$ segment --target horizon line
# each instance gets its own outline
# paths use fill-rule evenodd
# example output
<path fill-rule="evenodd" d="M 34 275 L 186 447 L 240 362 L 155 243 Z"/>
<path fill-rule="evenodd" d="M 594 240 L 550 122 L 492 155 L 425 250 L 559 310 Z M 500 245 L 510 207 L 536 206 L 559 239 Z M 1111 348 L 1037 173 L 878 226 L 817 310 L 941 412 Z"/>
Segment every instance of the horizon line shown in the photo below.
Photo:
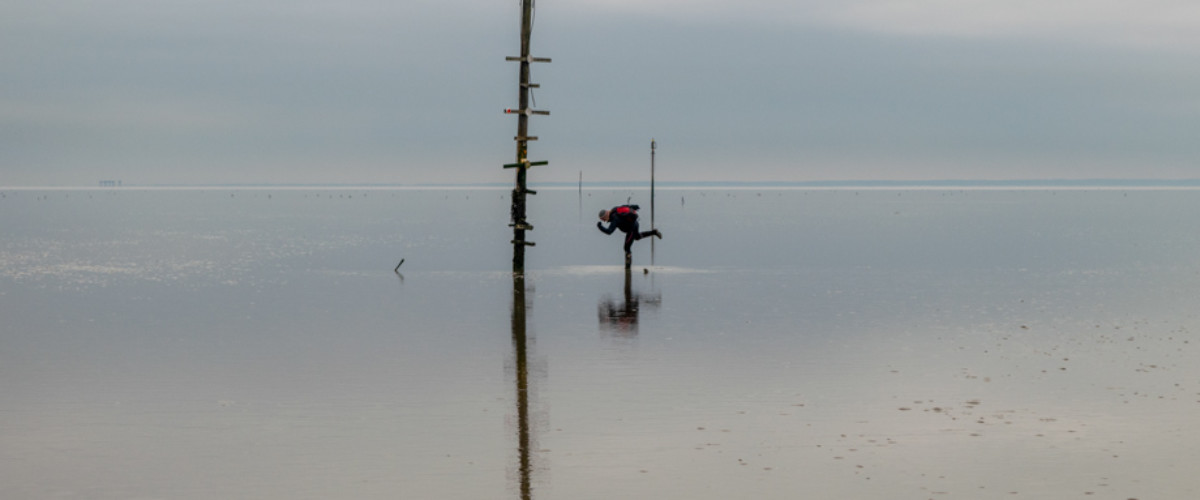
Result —
<path fill-rule="evenodd" d="M 852 180 L 776 181 L 656 181 L 654 186 L 669 189 L 704 188 L 756 188 L 760 189 L 817 188 L 835 189 L 840 188 L 1200 188 L 1200 178 L 1160 179 L 1134 178 L 1093 178 L 1081 179 L 1047 178 L 1043 179 L 954 179 L 890 180 L 886 179 Z M 125 183 L 119 185 L 101 184 L 99 180 L 97 185 L 28 185 L 0 186 L 0 190 L 70 190 L 175 189 L 437 189 L 505 189 L 514 187 L 509 182 L 477 183 L 434 182 L 428 183 L 280 183 L 263 182 L 257 183 L 205 183 L 189 184 L 151 183 L 147 184 Z M 588 188 L 649 188 L 649 180 L 634 181 L 596 181 L 588 182 L 554 181 L 530 182 L 530 187 L 549 189 Z"/>

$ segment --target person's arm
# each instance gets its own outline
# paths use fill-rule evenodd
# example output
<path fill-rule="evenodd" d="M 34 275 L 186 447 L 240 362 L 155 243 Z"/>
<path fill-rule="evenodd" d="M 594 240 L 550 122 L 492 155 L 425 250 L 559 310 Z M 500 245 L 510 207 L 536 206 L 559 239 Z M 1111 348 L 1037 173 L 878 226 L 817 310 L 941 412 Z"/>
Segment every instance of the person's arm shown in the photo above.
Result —
<path fill-rule="evenodd" d="M 604 227 L 602 222 L 598 221 L 597 224 L 598 229 L 606 234 L 610 235 L 615 231 L 616 227 L 616 221 L 610 221 L 609 226 L 606 228 Z"/>

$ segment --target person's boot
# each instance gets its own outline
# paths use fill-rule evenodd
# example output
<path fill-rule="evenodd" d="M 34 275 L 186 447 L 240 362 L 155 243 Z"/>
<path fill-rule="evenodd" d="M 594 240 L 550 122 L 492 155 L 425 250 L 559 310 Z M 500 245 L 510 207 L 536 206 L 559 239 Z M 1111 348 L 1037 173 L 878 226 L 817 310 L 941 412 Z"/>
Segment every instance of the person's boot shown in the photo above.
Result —
<path fill-rule="evenodd" d="M 652 232 L 657 238 L 662 239 L 663 237 L 662 233 L 657 229 L 654 229 Z"/>
<path fill-rule="evenodd" d="M 628 269 L 631 267 L 632 258 L 631 253 L 626 253 L 625 256 L 625 268 Z"/>

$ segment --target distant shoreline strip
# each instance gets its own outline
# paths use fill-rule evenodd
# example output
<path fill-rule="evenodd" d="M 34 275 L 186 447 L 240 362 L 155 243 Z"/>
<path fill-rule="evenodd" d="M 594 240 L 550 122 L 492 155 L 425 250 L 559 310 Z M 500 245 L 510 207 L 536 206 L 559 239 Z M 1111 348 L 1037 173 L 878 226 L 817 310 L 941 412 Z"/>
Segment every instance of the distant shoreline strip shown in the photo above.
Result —
<path fill-rule="evenodd" d="M 1200 189 L 1200 179 L 1030 179 L 1026 180 L 903 180 L 760 182 L 733 182 L 711 181 L 700 182 L 656 181 L 656 189 L 683 190 L 723 189 L 730 190 L 784 190 L 827 189 L 836 190 L 859 189 L 863 190 L 880 189 L 938 190 L 947 189 L 1008 189 L 1027 190 L 1050 189 L 1171 189 L 1191 190 Z M 216 184 L 194 185 L 151 184 L 143 185 L 126 183 L 120 186 L 0 186 L 0 191 L 74 190 L 81 191 L 146 190 L 213 190 L 217 189 L 240 190 L 510 190 L 513 185 L 506 183 L 452 184 L 448 183 L 414 184 Z M 634 190 L 649 189 L 649 182 L 602 181 L 581 184 L 583 189 L 627 189 Z M 531 187 L 550 190 L 575 190 L 581 188 L 578 182 L 530 183 Z"/>

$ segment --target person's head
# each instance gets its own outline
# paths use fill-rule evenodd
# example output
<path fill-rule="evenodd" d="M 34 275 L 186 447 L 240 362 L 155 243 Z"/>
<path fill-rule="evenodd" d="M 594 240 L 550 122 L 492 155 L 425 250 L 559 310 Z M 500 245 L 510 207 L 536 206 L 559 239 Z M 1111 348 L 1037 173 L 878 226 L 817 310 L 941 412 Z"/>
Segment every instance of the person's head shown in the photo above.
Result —
<path fill-rule="evenodd" d="M 601 210 L 599 213 L 599 219 L 606 222 L 609 221 L 609 210 Z"/>

